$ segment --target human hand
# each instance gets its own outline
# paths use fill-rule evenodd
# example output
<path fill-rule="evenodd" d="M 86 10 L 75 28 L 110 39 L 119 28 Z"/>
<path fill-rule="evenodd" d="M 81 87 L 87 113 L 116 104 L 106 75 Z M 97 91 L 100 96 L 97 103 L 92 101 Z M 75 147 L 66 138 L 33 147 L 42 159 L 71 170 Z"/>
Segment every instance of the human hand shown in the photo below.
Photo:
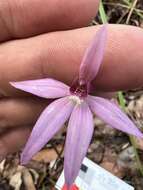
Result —
<path fill-rule="evenodd" d="M 48 77 L 49 78 L 54 78 L 67 83 L 71 83 L 78 70 L 81 59 L 85 50 L 96 31 L 97 27 L 89 27 L 65 31 L 68 29 L 72 29 L 79 27 L 86 26 L 95 15 L 98 8 L 98 0 L 84 0 L 68 2 L 66 0 L 60 1 L 53 0 L 49 1 L 47 0 L 43 3 L 39 0 L 35 2 L 34 0 L 29 1 L 27 0 L 16 1 L 8 0 L 3 0 L 0 4 L 0 32 L 0 93 L 1 97 L 0 104 L 0 127 L 1 131 L 7 129 L 5 133 L 1 132 L 0 145 L 0 154 L 2 158 L 8 154 L 19 150 L 25 143 L 32 127 L 41 112 L 48 103 L 48 101 L 43 99 L 38 98 L 17 90 L 9 85 L 9 81 L 17 81 L 35 79 Z M 95 89 L 102 91 L 112 91 L 138 87 L 142 85 L 143 79 L 142 70 L 143 66 L 142 61 L 143 56 L 142 52 L 143 46 L 143 33 L 141 29 L 135 27 L 119 25 L 110 25 L 109 28 L 108 41 L 105 55 L 102 67 L 94 83 Z"/>

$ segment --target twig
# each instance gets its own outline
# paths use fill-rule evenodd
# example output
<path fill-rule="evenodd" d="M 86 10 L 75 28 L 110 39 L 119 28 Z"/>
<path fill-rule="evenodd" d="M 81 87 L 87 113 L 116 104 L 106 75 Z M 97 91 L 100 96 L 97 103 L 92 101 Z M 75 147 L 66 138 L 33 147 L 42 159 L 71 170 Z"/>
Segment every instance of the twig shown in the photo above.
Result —
<path fill-rule="evenodd" d="M 120 3 L 115 3 L 105 2 L 104 5 L 114 6 L 118 6 L 124 8 L 128 9 L 126 10 L 131 9 L 131 7 L 130 3 L 124 2 L 128 5 L 124 5 Z M 137 9 L 139 8 L 134 8 L 134 10 L 138 16 L 142 18 L 143 20 L 143 10 Z"/>
<path fill-rule="evenodd" d="M 134 10 L 134 8 L 135 8 L 138 1 L 139 0 L 134 0 L 133 5 L 132 3 L 131 9 L 128 15 L 126 22 L 126 24 L 129 24 L 130 19 Z"/>

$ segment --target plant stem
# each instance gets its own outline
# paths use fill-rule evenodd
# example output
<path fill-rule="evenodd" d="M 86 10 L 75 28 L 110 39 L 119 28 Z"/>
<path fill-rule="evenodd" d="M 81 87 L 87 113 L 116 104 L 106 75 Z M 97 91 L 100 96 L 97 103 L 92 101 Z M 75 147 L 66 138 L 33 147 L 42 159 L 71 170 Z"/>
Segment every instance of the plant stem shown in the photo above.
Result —
<path fill-rule="evenodd" d="M 105 12 L 102 0 L 100 2 L 100 4 L 99 11 L 101 19 L 103 24 L 106 24 L 108 21 L 107 16 Z"/>
<path fill-rule="evenodd" d="M 137 164 L 139 170 L 142 176 L 143 176 L 143 166 L 140 159 L 137 149 L 137 147 L 136 142 L 133 136 L 131 135 L 129 135 L 130 141 L 133 147 L 134 151 Z M 118 93 L 119 102 L 121 107 L 125 112 L 125 100 L 122 92 L 121 91 L 119 92 Z"/>
<path fill-rule="evenodd" d="M 142 176 L 143 176 L 143 166 L 140 159 L 137 149 L 137 147 L 136 142 L 133 136 L 129 135 L 130 141 L 133 147 L 134 151 L 137 164 L 137 166 Z M 102 22 L 104 24 L 108 22 L 107 16 L 104 9 L 103 2 L 102 0 L 100 2 L 100 4 L 99 11 Z M 122 91 L 118 92 L 119 103 L 121 107 L 124 111 L 126 111 L 125 108 L 126 107 L 125 104 L 125 100 L 122 92 L 120 92 Z"/>
<path fill-rule="evenodd" d="M 133 2 L 130 10 L 126 21 L 126 24 L 128 24 L 130 20 L 131 16 L 133 12 L 136 7 L 138 0 L 134 0 L 134 2 Z"/>

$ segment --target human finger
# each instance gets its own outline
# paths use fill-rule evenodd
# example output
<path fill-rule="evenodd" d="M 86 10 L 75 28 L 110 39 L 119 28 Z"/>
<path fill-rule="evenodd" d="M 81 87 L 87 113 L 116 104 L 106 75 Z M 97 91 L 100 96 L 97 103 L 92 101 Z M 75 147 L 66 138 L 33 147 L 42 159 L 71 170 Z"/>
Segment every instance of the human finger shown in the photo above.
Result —
<path fill-rule="evenodd" d="M 74 0 L 70 1 L 64 0 L 60 1 L 56 0 L 47 0 L 43 1 L 39 0 L 22 0 L 18 1 L 14 0 L 1 0 L 0 3 L 0 41 L 4 41 L 15 38 L 19 38 L 28 37 L 52 31 L 70 29 L 78 27 L 86 26 L 96 14 L 98 9 L 99 0 Z"/>
<path fill-rule="evenodd" d="M 65 31 L 47 34 L 25 40 L 15 41 L 4 44 L 0 47 L 0 83 L 1 93 L 4 96 L 13 96 L 22 94 L 18 91 L 10 86 L 9 81 L 17 81 L 33 79 L 44 78 L 48 77 L 56 79 L 64 82 L 70 84 L 78 73 L 79 66 L 84 53 L 90 42 L 95 34 L 98 27 L 89 27 L 85 28 L 68 31 Z M 132 88 L 136 88 L 142 86 L 143 80 L 143 63 L 142 65 L 143 56 L 142 52 L 143 46 L 143 33 L 142 29 L 136 27 L 121 25 L 108 25 L 108 37 L 106 50 L 103 62 L 97 77 L 94 82 L 94 88 L 98 90 L 105 91 L 112 91 L 123 90 Z"/>
<path fill-rule="evenodd" d="M 0 102 L 0 131 L 5 130 L 9 128 L 13 128 L 17 126 L 23 126 L 30 125 L 34 125 L 38 117 L 46 106 L 49 104 L 49 101 L 43 99 L 32 97 L 27 97 L 23 98 L 9 98 L 1 99 Z"/>
<path fill-rule="evenodd" d="M 13 129 L 15 130 L 10 130 L 5 133 L 1 135 L 0 136 L 0 160 L 2 161 L 8 154 L 16 152 L 22 148 L 26 142 L 29 136 L 31 131 L 30 132 L 30 127 L 19 127 L 17 128 Z"/>

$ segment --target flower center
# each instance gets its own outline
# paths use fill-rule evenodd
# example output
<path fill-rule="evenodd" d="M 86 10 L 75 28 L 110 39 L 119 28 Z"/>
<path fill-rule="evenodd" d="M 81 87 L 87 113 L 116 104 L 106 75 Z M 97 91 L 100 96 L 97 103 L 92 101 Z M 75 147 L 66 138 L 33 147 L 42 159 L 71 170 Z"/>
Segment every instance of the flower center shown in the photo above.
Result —
<path fill-rule="evenodd" d="M 70 97 L 69 95 L 69 99 L 75 103 L 76 105 L 80 105 L 83 101 L 84 100 L 79 97 L 75 95 L 71 95 Z"/>
<path fill-rule="evenodd" d="M 79 82 L 77 79 L 73 84 L 70 89 L 70 93 L 74 96 L 76 96 L 80 98 L 83 98 L 87 96 L 88 95 L 87 84 L 85 83 L 79 84 Z"/>

